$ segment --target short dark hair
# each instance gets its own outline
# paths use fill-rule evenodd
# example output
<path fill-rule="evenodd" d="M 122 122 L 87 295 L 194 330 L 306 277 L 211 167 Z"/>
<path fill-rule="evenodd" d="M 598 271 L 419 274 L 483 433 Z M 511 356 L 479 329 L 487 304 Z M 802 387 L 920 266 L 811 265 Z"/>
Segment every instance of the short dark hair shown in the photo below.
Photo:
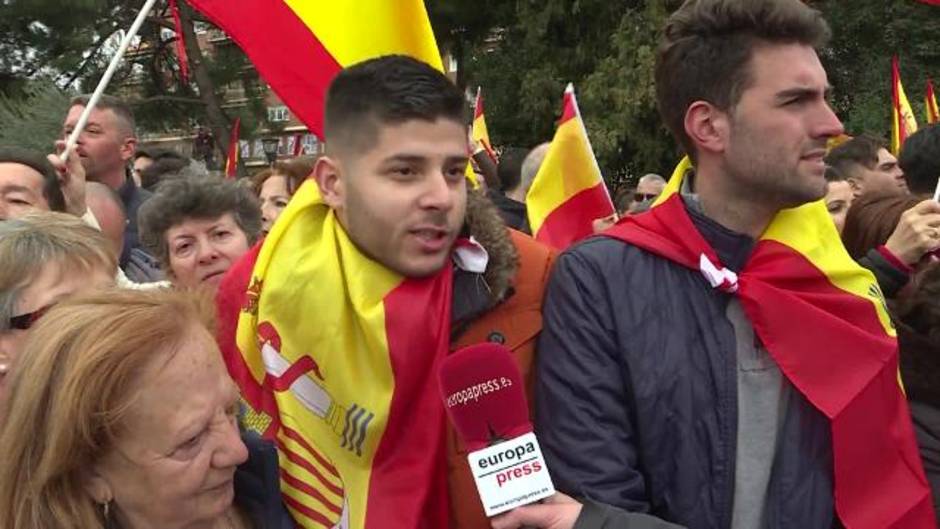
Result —
<path fill-rule="evenodd" d="M 192 162 L 192 160 L 172 150 L 163 150 L 159 151 L 151 151 L 151 158 L 154 162 L 140 172 L 141 183 L 141 187 L 147 190 L 154 190 L 156 187 L 165 177 L 175 175 L 189 166 Z"/>
<path fill-rule="evenodd" d="M 902 170 L 909 189 L 912 193 L 919 194 L 933 193 L 940 178 L 940 125 L 932 125 L 918 131 L 906 139 L 899 156 L 899 164 Z"/>
<path fill-rule="evenodd" d="M 168 230 L 189 219 L 214 219 L 231 212 L 237 225 L 245 234 L 249 244 L 254 244 L 261 230 L 261 213 L 257 200 L 249 190 L 237 185 L 234 181 L 224 180 L 218 177 L 205 176 L 193 178 L 177 177 L 169 178 L 160 183 L 153 196 L 141 205 L 138 212 L 138 225 L 140 240 L 145 249 L 158 259 L 165 269 L 169 269 L 169 251 L 165 236 Z"/>
<path fill-rule="evenodd" d="M 42 193 L 51 210 L 58 212 L 66 212 L 66 204 L 55 169 L 44 155 L 34 151 L 14 146 L 0 146 L 0 163 L 14 163 L 26 166 L 36 171 L 42 176 L 43 182 Z"/>
<path fill-rule="evenodd" d="M 125 124 L 132 136 L 136 136 L 136 125 L 134 115 L 130 106 L 121 99 L 107 94 L 102 94 L 95 106 L 95 108 L 110 110 Z M 73 97 L 70 102 L 69 108 L 76 106 L 87 106 L 91 98 L 91 94 L 84 94 Z"/>
<path fill-rule="evenodd" d="M 827 165 L 825 169 L 824 175 L 826 182 L 842 182 L 847 180 L 847 177 L 841 172 L 837 169 L 831 166 Z"/>
<path fill-rule="evenodd" d="M 375 144 L 380 126 L 398 124 L 411 120 L 435 121 L 439 118 L 446 118 L 462 124 L 466 124 L 467 104 L 463 94 L 443 73 L 416 59 L 400 55 L 388 55 L 359 63 L 345 69 L 334 78 L 327 92 L 324 123 L 324 133 L 327 149 L 338 147 L 367 150 Z"/>
<path fill-rule="evenodd" d="M 878 152 L 886 146 L 884 140 L 868 134 L 862 134 L 847 141 L 832 149 L 825 157 L 826 164 L 847 178 L 852 176 L 859 165 L 872 170 L 878 165 Z"/>
<path fill-rule="evenodd" d="M 530 150 L 516 147 L 509 147 L 504 148 L 499 158 L 497 169 L 500 185 L 500 190 L 504 192 L 508 192 L 518 188 L 521 184 L 521 174 L 523 163 Z"/>
<path fill-rule="evenodd" d="M 657 52 L 655 70 L 656 93 L 659 111 L 667 127 L 694 162 L 696 155 L 693 142 L 685 132 L 684 123 L 686 112 L 694 101 L 706 101 L 724 111 L 732 109 L 751 82 L 749 64 L 755 48 L 762 43 L 799 43 L 821 48 L 830 38 L 829 27 L 820 13 L 797 0 L 688 0 L 667 20 Z"/>

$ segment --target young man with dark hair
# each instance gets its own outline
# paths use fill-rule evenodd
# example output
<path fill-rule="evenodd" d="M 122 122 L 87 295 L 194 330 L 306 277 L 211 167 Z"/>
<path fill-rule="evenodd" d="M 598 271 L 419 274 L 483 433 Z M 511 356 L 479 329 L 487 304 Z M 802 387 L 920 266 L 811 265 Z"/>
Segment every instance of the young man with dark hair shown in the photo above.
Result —
<path fill-rule="evenodd" d="M 137 211 L 141 204 L 150 196 L 149 192 L 139 188 L 133 179 L 131 165 L 137 143 L 133 113 L 128 105 L 116 97 L 103 95 L 91 113 L 85 128 L 78 137 L 75 153 L 80 158 L 88 180 L 104 183 L 120 194 L 128 217 L 124 248 L 120 263 L 122 268 L 126 266 L 131 250 L 140 248 L 137 226 Z M 72 99 L 63 124 L 62 139 L 68 139 L 90 99 L 89 95 L 81 95 Z"/>
<path fill-rule="evenodd" d="M 826 163 L 845 176 L 856 197 L 866 194 L 885 194 L 898 195 L 907 194 L 908 190 L 904 175 L 898 164 L 898 160 L 888 151 L 883 140 L 863 134 L 845 142 L 832 149 L 826 157 Z"/>
<path fill-rule="evenodd" d="M 924 198 L 932 198 L 940 179 L 940 125 L 935 124 L 921 129 L 906 139 L 900 153 L 898 162 L 904 173 L 904 178 L 911 193 Z"/>
<path fill-rule="evenodd" d="M 926 527 L 929 499 L 896 373 L 896 346 L 880 318 L 881 295 L 846 298 L 800 251 L 768 239 L 767 229 L 813 221 L 820 233 L 797 233 L 816 256 L 835 256 L 864 292 L 879 293 L 872 277 L 836 249 L 819 246 L 836 235 L 818 209 L 798 211 L 798 217 L 777 216 L 783 211 L 823 199 L 826 189 L 824 156 L 828 139 L 842 134 L 842 125 L 827 103 L 828 79 L 816 52 L 829 38 L 829 29 L 819 12 L 796 0 L 688 0 L 668 19 L 656 58 L 655 77 L 659 110 L 668 128 L 695 163 L 695 175 L 684 177 L 679 191 L 645 214 L 629 217 L 600 236 L 583 242 L 559 257 L 547 293 L 536 378 L 536 429 L 556 486 L 563 492 L 694 529 L 873 527 Z M 860 365 L 879 355 L 874 371 L 878 396 L 854 389 L 853 362 L 820 368 L 827 355 L 853 355 Z M 906 498 L 886 497 L 875 514 L 868 507 L 884 491 L 879 481 L 891 472 L 904 486 Z M 832 396 L 852 399 L 839 414 L 829 406 Z M 861 476 L 867 468 L 878 469 L 866 479 L 846 480 L 845 475 Z M 841 301 L 829 307 L 822 299 Z"/>
<path fill-rule="evenodd" d="M 388 505 L 388 514 L 367 525 L 386 528 L 443 527 L 482 529 L 490 527 L 476 493 L 463 449 L 444 419 L 435 366 L 450 350 L 487 340 L 507 345 L 525 374 L 531 374 L 535 340 L 541 329 L 541 300 L 554 254 L 529 237 L 506 228 L 492 204 L 478 191 L 468 190 L 465 176 L 468 148 L 464 95 L 440 72 L 416 59 L 390 55 L 351 66 L 337 76 L 328 90 L 325 113 L 326 154 L 318 160 L 311 179 L 301 185 L 266 239 L 230 271 L 219 290 L 221 348 L 241 389 L 256 387 L 239 367 L 247 354 L 251 362 L 287 366 L 291 354 L 308 354 L 307 393 L 347 407 L 350 400 L 373 396 L 382 403 L 373 407 L 356 399 L 357 417 L 369 417 L 361 453 L 352 453 L 332 429 L 318 430 L 310 443 L 342 481 L 343 491 L 315 479 L 291 485 L 285 495 L 299 499 L 307 489 L 332 500 L 333 509 L 292 509 L 298 519 L 313 516 L 328 527 L 348 516 L 352 527 L 363 527 L 360 516 L 372 515 L 374 505 Z M 393 334 L 407 336 L 406 351 L 395 361 L 394 393 L 383 381 Z M 373 336 L 371 322 L 384 318 L 398 322 Z M 350 384 L 342 384 L 341 376 L 362 369 L 369 373 Z M 407 394 L 404 420 L 390 395 Z M 303 470 L 282 459 L 282 472 L 289 477 Z M 399 305 L 388 300 L 406 291 L 410 301 Z M 366 366 L 353 360 L 366 354 L 379 356 Z M 374 306 L 367 318 L 350 304 Z M 359 476 L 370 469 L 373 473 L 366 489 Z M 317 418 L 298 427 L 321 428 Z M 400 285 L 388 293 L 375 283 Z M 277 280 L 282 270 L 290 270 L 290 281 Z M 301 343 L 304 351 L 289 351 L 291 344 Z M 315 410 L 312 416 L 331 417 Z"/>
<path fill-rule="evenodd" d="M 67 208 L 57 175 L 53 167 L 44 155 L 17 147 L 0 147 L 0 220 L 22 216 L 33 210 L 47 210 L 65 212 Z"/>
<path fill-rule="evenodd" d="M 507 226 L 525 233 L 530 233 L 525 200 L 525 192 L 522 188 L 522 180 L 521 173 L 523 164 L 529 150 L 513 147 L 508 147 L 502 151 L 497 168 L 500 185 L 499 189 L 489 189 L 487 194 L 499 211 Z"/>

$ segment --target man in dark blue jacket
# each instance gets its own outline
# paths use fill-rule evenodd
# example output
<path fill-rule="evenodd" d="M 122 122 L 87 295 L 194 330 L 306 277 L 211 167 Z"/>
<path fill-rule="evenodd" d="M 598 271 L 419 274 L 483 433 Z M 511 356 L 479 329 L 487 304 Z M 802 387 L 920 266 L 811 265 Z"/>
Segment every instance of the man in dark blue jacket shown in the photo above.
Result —
<path fill-rule="evenodd" d="M 543 311 L 544 323 L 539 352 L 536 399 L 538 435 L 559 490 L 695 529 L 828 528 L 838 524 L 834 509 L 833 444 L 829 420 L 793 385 L 764 347 L 732 289 L 715 288 L 698 272 L 616 239 L 601 236 L 587 241 L 562 255 L 556 263 Z M 663 120 L 697 167 L 681 191 L 681 206 L 731 278 L 749 260 L 756 241 L 779 211 L 821 199 L 826 189 L 824 157 L 827 140 L 842 133 L 842 125 L 827 103 L 828 79 L 815 51 L 826 43 L 830 31 L 819 13 L 797 0 L 689 0 L 668 20 L 655 65 L 657 98 Z M 792 321 L 792 333 L 801 333 L 801 321 Z"/>

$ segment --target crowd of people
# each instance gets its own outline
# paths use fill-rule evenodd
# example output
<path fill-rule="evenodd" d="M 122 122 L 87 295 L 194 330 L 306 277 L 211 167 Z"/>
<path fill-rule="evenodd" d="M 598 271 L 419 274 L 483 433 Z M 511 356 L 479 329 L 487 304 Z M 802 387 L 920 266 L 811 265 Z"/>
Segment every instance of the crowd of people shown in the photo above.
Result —
<path fill-rule="evenodd" d="M 180 153 L 140 148 L 132 108 L 116 97 L 102 96 L 66 160 L 62 151 L 89 98 L 73 98 L 50 154 L 0 146 L 0 447 L 0 529 L 403 527 L 594 529 L 935 527 L 940 499 L 940 262 L 940 125 L 921 129 L 894 156 L 876 134 L 845 130 L 828 103 L 829 84 L 817 54 L 830 36 L 821 14 L 797 0 L 688 0 L 667 21 L 656 57 L 655 88 L 662 120 L 693 164 L 672 195 L 660 174 L 650 173 L 614 196 L 617 214 L 593 221 L 597 234 L 560 253 L 531 238 L 525 198 L 550 145 L 501 149 L 498 159 L 468 138 L 465 96 L 441 72 L 406 56 L 385 56 L 347 67 L 331 83 L 325 105 L 325 155 L 281 161 L 244 180 L 226 179 Z M 475 490 L 464 447 L 451 427 L 428 428 L 443 417 L 443 404 L 422 399 L 441 356 L 481 341 L 508 347 L 526 382 L 535 429 L 558 494 L 487 520 Z M 307 482 L 294 476 L 297 417 L 277 417 L 276 395 L 295 391 L 315 414 L 320 401 L 347 390 L 329 386 L 340 368 L 366 374 L 356 392 L 411 396 L 370 412 L 349 463 L 320 461 Z M 787 260 L 765 236 L 786 211 L 810 216 L 807 204 L 825 204 L 832 222 L 805 236 L 808 259 L 838 265 L 840 277 L 806 280 L 804 261 Z M 367 503 L 392 506 L 364 516 L 350 481 L 321 474 L 368 466 L 361 450 L 380 458 L 404 486 L 389 486 L 374 472 Z M 394 358 L 395 388 L 383 381 L 382 366 L 355 364 L 403 336 L 412 359 Z M 363 286 L 397 281 L 423 302 L 395 306 Z M 382 316 L 409 330 L 376 340 L 364 330 Z M 378 449 L 366 429 L 394 424 L 394 410 L 404 410 L 408 427 L 386 429 Z M 280 348 L 304 349 L 303 374 L 286 360 Z M 283 379 L 293 374 L 308 379 L 307 393 Z M 298 503 L 299 491 L 316 498 L 322 510 Z M 861 291 L 863 303 L 841 302 L 847 291 Z M 362 320 L 342 311 L 347 304 L 365 308 Z M 292 244 L 305 248 L 302 258 L 284 258 Z M 477 172 L 478 189 L 465 178 L 468 162 Z M 278 315 L 276 330 L 258 312 Z"/>

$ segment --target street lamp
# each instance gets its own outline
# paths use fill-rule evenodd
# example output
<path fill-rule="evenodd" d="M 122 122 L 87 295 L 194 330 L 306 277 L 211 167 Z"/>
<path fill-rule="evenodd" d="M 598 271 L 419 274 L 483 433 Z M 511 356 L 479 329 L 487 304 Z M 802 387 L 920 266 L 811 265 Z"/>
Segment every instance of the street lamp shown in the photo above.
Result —
<path fill-rule="evenodd" d="M 268 162 L 269 166 L 273 166 L 277 159 L 277 150 L 280 142 L 279 138 L 273 137 L 270 137 L 261 139 L 264 153 Z"/>

